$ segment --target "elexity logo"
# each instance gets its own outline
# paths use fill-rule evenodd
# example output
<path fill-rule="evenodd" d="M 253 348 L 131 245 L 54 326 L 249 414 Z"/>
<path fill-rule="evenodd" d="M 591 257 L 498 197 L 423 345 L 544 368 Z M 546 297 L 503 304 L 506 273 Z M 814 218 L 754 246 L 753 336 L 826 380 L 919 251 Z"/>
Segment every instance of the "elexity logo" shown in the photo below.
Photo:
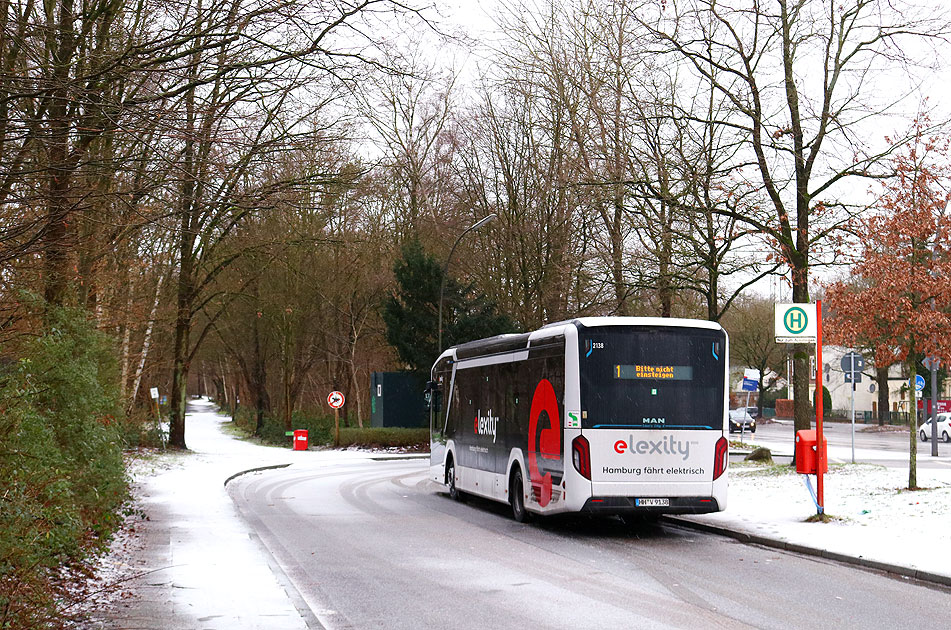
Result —
<path fill-rule="evenodd" d="M 632 434 L 628 441 L 618 440 L 614 445 L 614 449 L 617 453 L 622 454 L 626 451 L 634 454 L 655 454 L 678 455 L 682 455 L 682 460 L 686 461 L 689 457 L 691 445 L 698 443 L 696 442 L 678 440 L 672 436 L 667 436 L 660 440 L 643 440 L 635 441 Z"/>
<path fill-rule="evenodd" d="M 482 436 L 489 435 L 493 436 L 493 443 L 495 443 L 497 438 L 497 428 L 499 420 L 499 416 L 493 416 L 490 408 L 485 416 L 481 416 L 481 408 L 477 413 L 474 423 L 474 432 L 478 435 Z"/>

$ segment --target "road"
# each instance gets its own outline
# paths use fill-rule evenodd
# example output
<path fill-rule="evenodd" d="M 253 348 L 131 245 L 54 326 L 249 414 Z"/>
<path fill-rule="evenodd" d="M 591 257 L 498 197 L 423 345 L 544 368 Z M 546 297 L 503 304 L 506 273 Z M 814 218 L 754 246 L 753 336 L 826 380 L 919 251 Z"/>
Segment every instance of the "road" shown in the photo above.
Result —
<path fill-rule="evenodd" d="M 908 467 L 909 437 L 907 431 L 866 432 L 872 425 L 855 424 L 855 453 L 857 462 L 876 464 L 891 467 Z M 759 424 L 755 435 L 745 434 L 746 442 L 768 447 L 776 453 L 792 455 L 794 431 L 791 421 L 782 423 Z M 851 462 L 851 424 L 825 422 L 823 426 L 828 445 L 830 462 Z M 931 456 L 932 442 L 917 441 L 917 466 L 924 468 L 951 468 L 951 443 L 938 442 L 938 457 Z M 731 433 L 731 439 L 739 440 L 739 433 Z"/>
<path fill-rule="evenodd" d="M 628 529 L 617 520 L 559 519 L 524 526 L 513 521 L 506 506 L 474 499 L 465 504 L 454 502 L 427 478 L 424 460 L 338 463 L 321 467 L 272 470 L 239 477 L 227 487 L 237 507 L 275 559 L 274 569 L 312 628 L 444 629 L 449 628 L 539 629 L 550 628 L 846 628 L 945 628 L 951 607 L 951 591 L 876 574 L 832 562 L 754 546 L 665 524 Z"/>

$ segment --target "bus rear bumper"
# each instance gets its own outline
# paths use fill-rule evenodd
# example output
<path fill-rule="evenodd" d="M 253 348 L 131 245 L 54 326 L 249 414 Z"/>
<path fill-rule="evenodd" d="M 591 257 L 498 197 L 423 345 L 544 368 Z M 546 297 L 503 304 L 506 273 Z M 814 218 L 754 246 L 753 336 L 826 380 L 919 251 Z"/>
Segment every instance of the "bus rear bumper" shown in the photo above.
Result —
<path fill-rule="evenodd" d="M 696 514 L 716 512 L 721 510 L 716 498 L 708 496 L 692 497 L 673 497 L 661 500 L 647 498 L 612 496 L 592 497 L 587 500 L 581 510 L 582 512 L 596 514 L 631 514 L 635 513 L 676 514 Z M 657 505 L 666 501 L 667 505 Z"/>

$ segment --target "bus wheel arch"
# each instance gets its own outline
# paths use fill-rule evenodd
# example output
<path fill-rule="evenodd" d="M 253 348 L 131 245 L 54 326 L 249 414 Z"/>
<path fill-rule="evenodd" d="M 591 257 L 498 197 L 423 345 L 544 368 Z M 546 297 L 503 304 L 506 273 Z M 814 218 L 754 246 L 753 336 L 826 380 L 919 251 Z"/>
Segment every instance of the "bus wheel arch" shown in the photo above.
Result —
<path fill-rule="evenodd" d="M 449 489 L 449 494 L 450 498 L 456 501 L 463 502 L 465 501 L 465 494 L 456 486 L 456 473 L 454 456 L 451 451 L 447 453 L 445 468 L 445 482 Z"/>

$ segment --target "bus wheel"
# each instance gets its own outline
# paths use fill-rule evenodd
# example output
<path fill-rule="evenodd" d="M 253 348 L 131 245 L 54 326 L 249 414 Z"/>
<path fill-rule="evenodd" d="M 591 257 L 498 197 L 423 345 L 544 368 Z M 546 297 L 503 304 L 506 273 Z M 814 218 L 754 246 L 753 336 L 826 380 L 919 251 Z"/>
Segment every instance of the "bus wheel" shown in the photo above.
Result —
<path fill-rule="evenodd" d="M 520 468 L 516 467 L 513 473 L 510 485 L 510 501 L 512 508 L 514 520 L 520 523 L 524 523 L 530 521 L 530 515 L 526 509 L 524 503 L 523 482 Z"/>
<path fill-rule="evenodd" d="M 449 494 L 450 498 L 456 501 L 463 502 L 465 501 L 465 497 L 464 493 L 456 487 L 454 460 L 450 457 L 446 466 L 446 482 L 449 488 Z"/>

